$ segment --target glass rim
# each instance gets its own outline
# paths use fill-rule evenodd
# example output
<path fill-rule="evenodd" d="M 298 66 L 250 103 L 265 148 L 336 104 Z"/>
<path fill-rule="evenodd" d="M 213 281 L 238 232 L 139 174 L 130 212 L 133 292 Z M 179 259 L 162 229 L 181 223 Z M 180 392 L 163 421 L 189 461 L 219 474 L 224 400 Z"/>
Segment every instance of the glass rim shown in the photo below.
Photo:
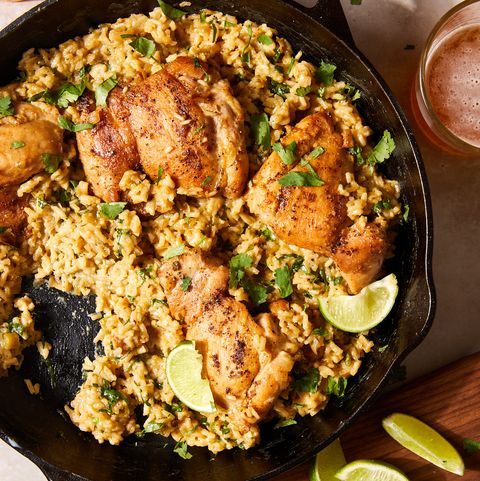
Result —
<path fill-rule="evenodd" d="M 419 88 L 423 103 L 434 126 L 442 135 L 446 137 L 446 141 L 457 149 L 467 153 L 471 153 L 480 154 L 480 148 L 469 143 L 460 138 L 443 124 L 434 110 L 426 87 L 425 80 L 428 54 L 430 53 L 433 43 L 439 31 L 450 18 L 457 13 L 467 7 L 476 3 L 480 4 L 480 0 L 465 0 L 448 10 L 438 21 L 427 38 L 427 39 L 420 58 L 419 71 Z"/>

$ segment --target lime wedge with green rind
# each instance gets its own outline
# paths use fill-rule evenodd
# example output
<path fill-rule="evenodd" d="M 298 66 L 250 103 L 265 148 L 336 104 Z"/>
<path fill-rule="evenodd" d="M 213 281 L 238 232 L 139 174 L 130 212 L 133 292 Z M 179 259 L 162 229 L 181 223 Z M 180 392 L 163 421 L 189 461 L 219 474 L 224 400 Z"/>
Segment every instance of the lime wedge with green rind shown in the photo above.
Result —
<path fill-rule="evenodd" d="M 341 468 L 335 475 L 337 480 L 344 481 L 409 481 L 407 477 L 398 469 L 391 465 L 383 462 L 371 460 L 357 460 Z"/>
<path fill-rule="evenodd" d="M 396 413 L 389 416 L 382 421 L 382 425 L 389 435 L 404 447 L 433 464 L 445 470 L 460 476 L 464 475 L 464 463 L 460 455 L 452 445 L 436 431 L 426 424 L 412 416 Z"/>
<path fill-rule="evenodd" d="M 335 475 L 338 470 L 346 464 L 346 462 L 339 438 L 337 439 L 317 454 L 316 456 L 310 472 L 310 481 L 338 481 Z"/>
<path fill-rule="evenodd" d="M 382 279 L 372 283 L 361 290 L 359 294 L 351 296 L 349 295 L 335 295 L 319 298 L 319 307 L 323 316 L 330 324 L 343 331 L 353 333 L 357 333 L 371 329 L 376 326 L 385 319 L 393 307 L 398 293 L 398 286 L 396 277 L 393 273 Z"/>
<path fill-rule="evenodd" d="M 195 348 L 195 344 L 189 341 L 185 341 L 177 345 L 169 354 L 166 361 L 166 374 L 168 382 L 176 397 L 190 409 L 203 413 L 211 413 L 216 411 L 213 395 L 208 380 L 202 378 L 202 355 Z"/>

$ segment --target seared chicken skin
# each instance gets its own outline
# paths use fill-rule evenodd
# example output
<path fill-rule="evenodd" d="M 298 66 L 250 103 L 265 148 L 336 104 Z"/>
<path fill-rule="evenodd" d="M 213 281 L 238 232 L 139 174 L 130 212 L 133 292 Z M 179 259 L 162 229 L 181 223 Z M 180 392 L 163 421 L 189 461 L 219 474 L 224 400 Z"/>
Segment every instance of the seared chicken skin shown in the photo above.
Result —
<path fill-rule="evenodd" d="M 265 162 L 255 176 L 251 187 L 246 194 L 246 200 L 251 211 L 256 214 L 261 221 L 272 228 L 278 236 L 287 243 L 310 249 L 333 258 L 338 264 L 351 291 L 355 293 L 374 279 L 382 264 L 386 249 L 385 233 L 378 226 L 368 226 L 364 234 L 356 229 L 350 233 L 351 222 L 347 216 L 346 197 L 338 193 L 339 184 L 344 182 L 346 172 L 353 172 L 353 165 L 344 150 L 342 136 L 334 130 L 333 123 L 326 113 L 315 113 L 304 118 L 282 140 L 282 144 L 285 148 L 295 141 L 296 145 L 295 153 L 297 162 L 290 165 L 285 164 L 278 153 L 274 151 Z M 309 172 L 309 166 L 299 162 L 302 158 L 306 159 L 325 184 L 321 186 L 284 186 L 278 182 L 287 172 Z M 316 156 L 310 154 L 318 147 L 325 149 L 324 153 Z"/>
<path fill-rule="evenodd" d="M 118 182 L 125 171 L 139 163 L 152 180 L 156 180 L 160 168 L 173 178 L 180 193 L 191 196 L 204 197 L 221 192 L 225 197 L 236 198 L 242 194 L 248 177 L 248 158 L 245 145 L 243 112 L 238 102 L 233 96 L 227 81 L 218 79 L 218 73 L 208 69 L 205 64 L 188 57 L 179 57 L 160 71 L 144 80 L 130 85 L 123 93 L 118 87 L 109 97 L 108 107 L 101 115 L 100 123 L 94 128 L 77 134 L 81 161 L 85 167 L 87 178 L 93 186 L 95 193 L 105 200 L 118 200 L 119 193 Z"/>
<path fill-rule="evenodd" d="M 17 190 L 20 184 L 44 169 L 42 154 L 52 154 L 57 155 L 62 153 L 62 144 L 63 134 L 62 129 L 57 125 L 58 111 L 54 106 L 40 103 L 20 103 L 15 106 L 15 115 L 5 117 L 0 120 L 0 227 L 2 227 L 9 242 L 15 242 L 22 233 L 26 222 L 26 216 L 24 209 L 28 202 L 28 196 L 17 197 Z"/>
<path fill-rule="evenodd" d="M 276 397 L 288 386 L 290 372 L 293 366 L 293 360 L 289 354 L 281 350 L 283 337 L 277 333 L 277 338 L 271 333 L 275 330 L 271 325 L 264 327 L 253 320 L 244 304 L 236 300 L 227 293 L 228 270 L 214 260 L 193 252 L 188 252 L 163 264 L 159 273 L 160 282 L 165 291 L 172 316 L 184 320 L 187 326 L 186 338 L 195 341 L 197 348 L 203 355 L 204 371 L 208 379 L 217 403 L 228 409 L 240 402 L 254 408 L 260 416 L 265 416 L 270 410 Z M 191 284 L 185 292 L 181 287 L 181 281 L 187 277 L 191 278 Z"/>

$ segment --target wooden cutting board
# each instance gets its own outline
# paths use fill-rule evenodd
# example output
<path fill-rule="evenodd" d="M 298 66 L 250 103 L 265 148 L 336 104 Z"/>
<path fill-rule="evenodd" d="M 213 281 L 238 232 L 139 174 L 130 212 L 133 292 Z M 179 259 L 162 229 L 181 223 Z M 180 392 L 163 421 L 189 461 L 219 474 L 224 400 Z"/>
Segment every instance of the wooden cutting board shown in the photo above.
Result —
<path fill-rule="evenodd" d="M 411 481 L 480 481 L 480 452 L 469 454 L 462 449 L 463 438 L 471 438 L 480 441 L 480 352 L 455 362 L 430 374 L 404 385 L 382 397 L 362 416 L 352 426 L 341 438 L 347 461 L 359 459 L 378 459 L 391 463 L 404 471 Z M 394 412 L 400 412 L 413 415 L 435 428 L 451 442 L 462 455 L 467 469 L 463 478 L 442 470 L 430 464 L 401 446 L 388 436 L 381 426 L 381 419 Z M 311 462 L 274 479 L 274 481 L 307 481 L 308 473 Z"/>

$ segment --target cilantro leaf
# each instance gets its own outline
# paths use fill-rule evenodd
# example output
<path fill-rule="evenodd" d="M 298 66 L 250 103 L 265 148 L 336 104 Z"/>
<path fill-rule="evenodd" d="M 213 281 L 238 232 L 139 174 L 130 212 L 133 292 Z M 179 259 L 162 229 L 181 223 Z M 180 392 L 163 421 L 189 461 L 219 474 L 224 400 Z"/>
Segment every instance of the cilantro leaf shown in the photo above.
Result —
<path fill-rule="evenodd" d="M 158 184 L 162 177 L 164 171 L 162 167 L 160 165 L 157 172 L 157 176 L 156 183 Z"/>
<path fill-rule="evenodd" d="M 70 104 L 76 102 L 80 96 L 84 93 L 86 87 L 86 83 L 83 78 L 80 84 L 76 85 L 69 83 L 62 85 L 58 90 L 54 91 L 51 95 L 54 103 L 56 103 L 59 107 L 66 108 Z M 50 103 L 48 93 L 43 96 L 47 103 Z"/>
<path fill-rule="evenodd" d="M 157 0 L 158 4 L 159 4 L 160 8 L 164 14 L 166 16 L 170 19 L 175 21 L 183 17 L 186 13 L 186 12 L 171 6 L 167 3 L 162 0 Z"/>
<path fill-rule="evenodd" d="M 142 55 L 146 57 L 146 58 L 150 58 L 154 53 L 156 51 L 156 47 L 155 42 L 145 37 L 138 36 L 134 40 L 128 44 Z"/>
<path fill-rule="evenodd" d="M 320 186 L 324 185 L 324 181 L 315 173 L 309 172 L 298 172 L 290 172 L 285 175 L 277 181 L 282 185 L 285 186 Z"/>
<path fill-rule="evenodd" d="M 296 95 L 301 96 L 299 97 L 304 97 L 310 93 L 312 92 L 312 88 L 309 86 L 307 87 L 300 87 L 296 89 Z"/>
<path fill-rule="evenodd" d="M 390 209 L 391 207 L 391 202 L 387 199 L 379 201 L 373 205 L 372 209 L 374 213 L 379 214 L 381 213 L 381 211 Z"/>
<path fill-rule="evenodd" d="M 319 146 L 315 148 L 308 154 L 308 157 L 311 159 L 315 159 L 319 157 L 320 155 L 324 154 L 326 150 L 324 147 Z"/>
<path fill-rule="evenodd" d="M 179 244 L 178 246 L 174 246 L 169 248 L 164 254 L 163 258 L 167 260 L 169 259 L 180 255 L 184 253 L 185 248 L 185 244 Z"/>
<path fill-rule="evenodd" d="M 242 51 L 242 59 L 246 64 L 250 63 L 250 53 L 246 51 L 249 49 L 253 33 L 251 24 L 250 23 L 247 27 L 248 36 L 248 40 Z"/>
<path fill-rule="evenodd" d="M 21 141 L 13 141 L 11 144 L 11 149 L 17 149 L 22 148 L 26 145 L 25 142 Z"/>
<path fill-rule="evenodd" d="M 380 141 L 376 144 L 368 158 L 367 161 L 369 164 L 374 165 L 378 163 L 382 163 L 390 157 L 395 148 L 395 143 L 389 131 L 385 130 Z"/>
<path fill-rule="evenodd" d="M 115 219 L 125 208 L 127 204 L 126 202 L 111 202 L 109 203 L 100 203 L 100 213 L 105 217 L 111 220 Z"/>
<path fill-rule="evenodd" d="M 470 453 L 474 453 L 480 451 L 480 442 L 469 438 L 467 438 L 463 440 L 463 447 L 466 452 Z"/>
<path fill-rule="evenodd" d="M 311 335 L 321 336 L 325 336 L 327 333 L 326 329 L 323 327 L 317 327 L 312 330 Z"/>
<path fill-rule="evenodd" d="M 204 180 L 202 181 L 201 186 L 204 187 L 208 186 L 211 182 L 213 180 L 212 176 L 206 176 Z"/>
<path fill-rule="evenodd" d="M 281 420 L 275 424 L 274 429 L 277 429 L 297 424 L 297 421 L 294 419 L 285 419 Z"/>
<path fill-rule="evenodd" d="M 286 84 L 278 82 L 272 79 L 268 79 L 268 81 L 267 85 L 270 92 L 274 94 L 278 95 L 284 99 L 285 99 L 286 93 L 287 95 L 290 91 L 290 87 Z"/>
<path fill-rule="evenodd" d="M 268 46 L 268 45 L 272 45 L 274 43 L 272 39 L 268 36 L 264 34 L 262 34 L 258 36 L 257 41 L 262 44 Z"/>
<path fill-rule="evenodd" d="M 79 132 L 81 131 L 90 129 L 94 127 L 94 124 L 90 123 L 84 123 L 76 124 L 69 119 L 66 118 L 62 116 L 61 115 L 58 119 L 58 125 L 63 129 L 72 132 Z"/>
<path fill-rule="evenodd" d="M 287 75 L 291 75 L 290 74 L 296 62 L 296 58 L 292 57 L 291 61 L 290 62 L 289 66 L 287 70 Z"/>
<path fill-rule="evenodd" d="M 407 204 L 405 204 L 404 207 L 404 211 L 402 215 L 402 218 L 404 222 L 407 222 L 408 220 L 410 208 L 411 207 Z"/>
<path fill-rule="evenodd" d="M 217 39 L 217 36 L 218 32 L 216 24 L 212 21 L 210 24 L 212 28 L 212 44 L 215 44 Z"/>
<path fill-rule="evenodd" d="M 108 406 L 107 413 L 112 415 L 112 409 L 114 405 L 121 401 L 127 401 L 124 395 L 115 389 L 110 386 L 106 380 L 103 385 L 100 389 L 101 396 L 108 400 Z"/>
<path fill-rule="evenodd" d="M 296 379 L 293 384 L 293 389 L 298 392 L 308 392 L 313 393 L 317 391 L 320 378 L 319 372 L 317 368 L 313 367 L 314 368 L 309 369 L 306 374 L 301 377 Z"/>
<path fill-rule="evenodd" d="M 337 379 L 331 376 L 330 375 L 327 381 L 327 385 L 326 394 L 330 395 L 334 395 L 338 397 L 343 397 L 345 393 L 347 385 L 347 379 L 340 377 Z"/>
<path fill-rule="evenodd" d="M 349 153 L 354 156 L 356 161 L 358 165 L 362 165 L 366 162 L 363 156 L 361 147 L 360 146 L 356 146 L 354 147 L 348 148 L 348 153 Z"/>
<path fill-rule="evenodd" d="M 12 100 L 10 96 L 5 96 L 0 98 L 0 118 L 6 117 L 14 114 L 14 109 L 12 105 Z"/>
<path fill-rule="evenodd" d="M 292 142 L 285 148 L 279 143 L 275 143 L 272 148 L 276 152 L 277 152 L 281 159 L 284 164 L 289 165 L 294 163 L 296 159 L 295 154 L 297 145 L 296 142 Z"/>
<path fill-rule="evenodd" d="M 275 270 L 275 283 L 279 289 L 281 298 L 285 298 L 289 296 L 293 293 L 293 289 L 291 279 L 291 272 L 289 267 L 290 266 L 286 265 L 281 268 Z"/>
<path fill-rule="evenodd" d="M 344 88 L 342 92 L 349 97 L 352 102 L 353 102 L 361 98 L 361 92 L 354 86 L 348 83 L 347 83 Z"/>
<path fill-rule="evenodd" d="M 229 288 L 237 288 L 240 281 L 244 278 L 245 274 L 244 270 L 252 265 L 253 261 L 252 257 L 244 253 L 240 253 L 231 258 L 229 262 L 230 273 L 229 284 Z"/>
<path fill-rule="evenodd" d="M 190 277 L 184 277 L 181 282 L 181 284 L 180 286 L 182 290 L 184 292 L 188 290 L 192 282 L 192 278 Z"/>
<path fill-rule="evenodd" d="M 267 298 L 267 289 L 262 285 L 257 283 L 246 277 L 241 279 L 240 283 L 243 288 L 247 293 L 252 301 L 256 306 L 266 302 Z"/>
<path fill-rule="evenodd" d="M 174 452 L 184 459 L 188 459 L 192 458 L 192 453 L 191 455 L 188 451 L 188 447 L 186 441 L 181 441 L 183 442 L 178 441 L 180 442 L 177 442 L 173 450 Z"/>
<path fill-rule="evenodd" d="M 334 73 L 337 67 L 335 65 L 321 61 L 319 66 L 315 72 L 315 76 L 318 81 L 328 86 L 332 84 L 334 79 Z"/>
<path fill-rule="evenodd" d="M 200 21 L 202 23 L 206 23 L 206 14 L 205 10 L 201 10 L 199 13 Z"/>
<path fill-rule="evenodd" d="M 270 133 L 270 126 L 268 117 L 266 113 L 260 114 L 253 114 L 250 119 L 250 125 L 253 136 L 256 144 L 266 150 L 270 147 L 271 140 Z"/>
<path fill-rule="evenodd" d="M 98 86 L 95 91 L 95 98 L 97 106 L 105 106 L 106 104 L 107 98 L 111 90 L 117 85 L 118 81 L 115 75 L 107 79 Z"/>
<path fill-rule="evenodd" d="M 41 159 L 44 165 L 45 170 L 47 173 L 52 174 L 57 170 L 62 160 L 62 156 L 53 154 L 45 153 L 41 155 Z"/>

